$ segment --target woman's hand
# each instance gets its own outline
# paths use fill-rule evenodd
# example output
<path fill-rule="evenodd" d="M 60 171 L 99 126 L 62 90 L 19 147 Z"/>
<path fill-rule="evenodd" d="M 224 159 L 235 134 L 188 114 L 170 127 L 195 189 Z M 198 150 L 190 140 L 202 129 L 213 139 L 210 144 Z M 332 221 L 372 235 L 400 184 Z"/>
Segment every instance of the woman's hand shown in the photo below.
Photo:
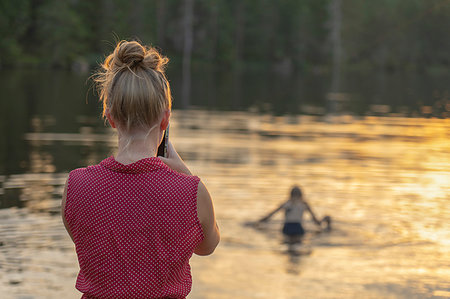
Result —
<path fill-rule="evenodd" d="M 167 159 L 166 157 L 158 156 L 158 158 L 162 160 L 165 164 L 173 170 L 177 172 L 182 173 L 188 175 L 192 175 L 192 174 L 184 162 L 179 155 L 170 141 L 169 141 L 168 145 L 167 154 Z"/>

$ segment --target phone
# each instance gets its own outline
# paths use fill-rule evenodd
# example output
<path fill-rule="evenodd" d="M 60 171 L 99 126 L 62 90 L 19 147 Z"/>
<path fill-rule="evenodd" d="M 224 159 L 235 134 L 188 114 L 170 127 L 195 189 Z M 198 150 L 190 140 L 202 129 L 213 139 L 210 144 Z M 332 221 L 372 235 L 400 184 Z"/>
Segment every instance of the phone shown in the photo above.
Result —
<path fill-rule="evenodd" d="M 163 139 L 161 143 L 158 148 L 157 155 L 158 156 L 166 157 L 167 158 L 168 143 L 169 135 L 169 126 L 168 126 L 163 135 Z"/>

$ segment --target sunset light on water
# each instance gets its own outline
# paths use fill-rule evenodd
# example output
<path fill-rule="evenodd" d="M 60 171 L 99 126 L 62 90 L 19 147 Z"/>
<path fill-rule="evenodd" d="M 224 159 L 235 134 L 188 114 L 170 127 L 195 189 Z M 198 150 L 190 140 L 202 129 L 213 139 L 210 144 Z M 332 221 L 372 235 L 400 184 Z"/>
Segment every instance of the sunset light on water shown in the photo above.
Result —
<path fill-rule="evenodd" d="M 260 298 L 296 298 L 300 292 L 307 297 L 334 298 L 336 293 L 348 297 L 378 298 L 382 297 L 419 298 L 428 294 L 444 297 L 450 286 L 449 242 L 450 238 L 448 199 L 450 195 L 449 122 L 445 119 L 422 119 L 340 116 L 325 118 L 305 115 L 277 117 L 244 112 L 218 112 L 193 110 L 182 113 L 175 111 L 172 122 L 172 140 L 195 174 L 203 178 L 213 196 L 223 241 L 212 258 L 194 257 L 192 264 L 194 283 L 191 298 L 247 298 L 251 295 Z M 25 207 L 20 210 L 13 208 L 2 210 L 2 265 L 4 269 L 1 288 L 16 297 L 34 293 L 41 297 L 56 298 L 62 293 L 68 298 L 78 298 L 73 283 L 77 268 L 73 247 L 61 224 L 57 211 L 65 174 L 52 171 L 59 168 L 52 156 L 56 148 L 69 153 L 75 145 L 85 153 L 79 164 L 95 163 L 113 151 L 111 130 L 105 129 L 99 142 L 84 142 L 83 136 L 89 137 L 92 131 L 85 129 L 76 138 L 43 132 L 30 134 L 32 173 L 4 177 L 2 193 L 9 198 L 16 193 Z M 255 228 L 248 224 L 257 220 L 284 200 L 293 184 L 301 185 L 312 208 L 318 216 L 329 215 L 333 218 L 333 231 L 326 233 L 317 233 L 317 228 L 308 220 L 305 225 L 308 232 L 298 253 L 289 253 L 280 233 L 282 222 L 280 214 L 263 226 Z M 38 276 L 45 269 L 47 276 Z M 38 141 L 40 135 L 46 141 Z"/>

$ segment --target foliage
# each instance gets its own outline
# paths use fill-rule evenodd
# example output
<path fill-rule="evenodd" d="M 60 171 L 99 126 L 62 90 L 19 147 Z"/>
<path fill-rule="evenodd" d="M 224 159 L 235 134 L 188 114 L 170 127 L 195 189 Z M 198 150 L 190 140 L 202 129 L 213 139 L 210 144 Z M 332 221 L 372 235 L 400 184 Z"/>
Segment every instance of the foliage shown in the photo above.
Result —
<path fill-rule="evenodd" d="M 182 54 L 183 44 L 183 14 L 184 0 L 96 0 L 92 1 L 70 0 L 0 0 L 0 66 L 37 66 L 69 68 L 81 61 L 91 65 L 97 62 L 118 38 L 138 38 L 146 43 L 158 46 L 175 61 L 179 61 Z M 248 66 L 279 68 L 285 71 L 330 69 L 331 62 L 330 30 L 331 26 L 330 3 L 334 0 L 195 0 L 193 63 L 205 63 L 222 68 Z M 344 68 L 380 68 L 388 70 L 424 70 L 428 68 L 449 68 L 450 41 L 447 36 L 450 25 L 450 2 L 446 0 L 341 0 L 343 64 Z"/>

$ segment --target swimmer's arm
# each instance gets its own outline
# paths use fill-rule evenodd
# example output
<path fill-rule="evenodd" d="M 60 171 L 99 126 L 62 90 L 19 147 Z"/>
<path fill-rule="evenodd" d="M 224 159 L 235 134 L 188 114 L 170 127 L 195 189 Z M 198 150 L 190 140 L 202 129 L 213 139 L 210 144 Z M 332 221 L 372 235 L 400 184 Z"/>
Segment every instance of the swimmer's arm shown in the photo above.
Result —
<path fill-rule="evenodd" d="M 277 208 L 271 212 L 266 216 L 260 219 L 259 222 L 263 222 L 267 221 L 275 214 L 282 209 L 283 209 L 286 203 L 284 203 Z"/>
<path fill-rule="evenodd" d="M 67 188 L 68 182 L 66 181 L 64 188 L 63 197 L 62 195 L 61 209 L 61 213 L 63 222 L 66 229 L 68 233 L 72 240 L 73 242 L 73 237 L 70 231 L 67 221 L 65 217 L 65 209 L 67 194 Z"/>
<path fill-rule="evenodd" d="M 304 200 L 304 202 L 306 206 L 307 211 L 311 214 L 312 220 L 318 225 L 322 224 L 321 223 L 316 217 L 314 213 L 308 204 L 308 202 L 307 204 Z"/>
<path fill-rule="evenodd" d="M 204 236 L 203 240 L 197 247 L 194 251 L 195 254 L 204 256 L 212 254 L 217 246 L 220 240 L 220 234 L 218 226 L 215 218 L 214 209 L 211 197 L 205 185 L 201 181 L 198 186 L 197 199 L 197 209 L 198 217 L 202 227 Z"/>

